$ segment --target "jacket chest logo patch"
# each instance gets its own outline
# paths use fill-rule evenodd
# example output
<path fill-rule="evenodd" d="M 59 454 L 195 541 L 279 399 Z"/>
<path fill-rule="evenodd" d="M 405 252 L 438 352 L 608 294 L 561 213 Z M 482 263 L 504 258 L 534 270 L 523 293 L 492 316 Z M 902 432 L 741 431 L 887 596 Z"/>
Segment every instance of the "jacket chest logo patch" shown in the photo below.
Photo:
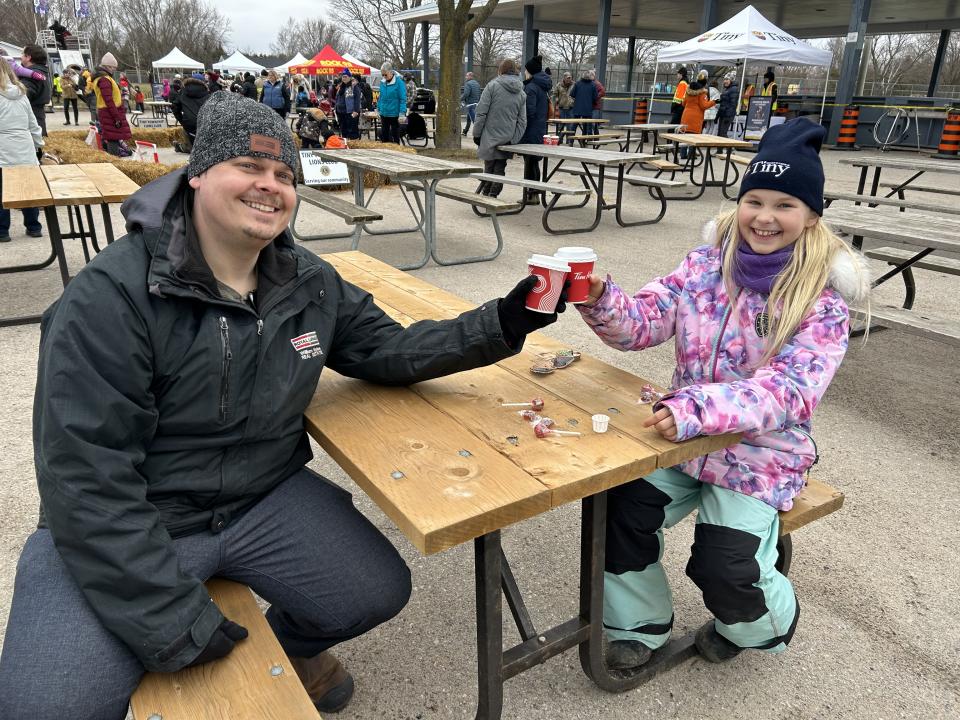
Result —
<path fill-rule="evenodd" d="M 756 334 L 760 337 L 766 337 L 769 333 L 769 316 L 764 312 L 760 312 L 755 318 L 755 328 Z"/>
<path fill-rule="evenodd" d="M 304 360 L 324 355 L 323 354 L 316 331 L 311 331 L 290 339 L 291 344 Z"/>

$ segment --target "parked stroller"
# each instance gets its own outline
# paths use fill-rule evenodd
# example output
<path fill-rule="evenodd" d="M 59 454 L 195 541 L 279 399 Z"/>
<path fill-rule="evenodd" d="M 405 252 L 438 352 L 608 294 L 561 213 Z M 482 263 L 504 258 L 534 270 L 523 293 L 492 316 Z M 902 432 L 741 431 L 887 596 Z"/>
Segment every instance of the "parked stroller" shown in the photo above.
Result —
<path fill-rule="evenodd" d="M 407 113 L 407 121 L 405 127 L 401 125 L 401 140 L 405 139 L 408 145 L 413 146 L 426 147 L 430 138 L 427 129 L 426 123 L 423 117 L 417 112 L 412 111 Z M 422 145 L 418 143 L 422 141 Z"/>
<path fill-rule="evenodd" d="M 436 114 L 436 100 L 432 90 L 425 88 L 417 88 L 410 106 L 413 111 L 419 113 L 432 114 Z"/>

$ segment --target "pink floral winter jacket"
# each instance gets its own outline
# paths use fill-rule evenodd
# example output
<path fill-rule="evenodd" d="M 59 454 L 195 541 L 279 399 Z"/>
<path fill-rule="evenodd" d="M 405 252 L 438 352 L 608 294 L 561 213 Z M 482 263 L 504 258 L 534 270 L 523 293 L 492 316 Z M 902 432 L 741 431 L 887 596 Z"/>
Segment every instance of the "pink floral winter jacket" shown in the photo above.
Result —
<path fill-rule="evenodd" d="M 844 253 L 836 255 L 827 287 L 793 336 L 767 364 L 755 369 L 766 340 L 758 335 L 758 315 L 766 310 L 766 296 L 743 288 L 731 304 L 722 281 L 720 250 L 712 245 L 695 248 L 674 272 L 647 284 L 631 298 L 608 277 L 605 292 L 593 307 L 578 306 L 583 318 L 606 344 L 625 351 L 653 347 L 675 336 L 676 367 L 669 392 L 661 402 L 673 412 L 680 440 L 741 430 L 744 439 L 737 445 L 682 464 L 678 469 L 705 482 L 750 495 L 782 511 L 792 508 L 794 498 L 804 487 L 804 474 L 817 458 L 816 446 L 810 434 L 810 418 L 844 356 L 848 342 L 848 308 L 840 293 L 853 300 L 866 296 L 866 274 Z"/>

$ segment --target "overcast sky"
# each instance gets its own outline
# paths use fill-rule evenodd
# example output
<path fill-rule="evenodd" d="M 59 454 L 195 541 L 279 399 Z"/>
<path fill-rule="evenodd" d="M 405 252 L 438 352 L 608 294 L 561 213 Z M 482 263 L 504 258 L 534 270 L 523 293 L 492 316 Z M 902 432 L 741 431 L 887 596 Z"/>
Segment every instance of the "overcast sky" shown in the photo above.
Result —
<path fill-rule="evenodd" d="M 288 17 L 303 18 L 319 16 L 328 16 L 328 0 L 229 0 L 209 0 L 214 7 L 229 19 L 231 29 L 229 43 L 229 50 L 239 49 L 268 54 L 270 45 L 276 38 L 278 28 L 285 23 Z"/>

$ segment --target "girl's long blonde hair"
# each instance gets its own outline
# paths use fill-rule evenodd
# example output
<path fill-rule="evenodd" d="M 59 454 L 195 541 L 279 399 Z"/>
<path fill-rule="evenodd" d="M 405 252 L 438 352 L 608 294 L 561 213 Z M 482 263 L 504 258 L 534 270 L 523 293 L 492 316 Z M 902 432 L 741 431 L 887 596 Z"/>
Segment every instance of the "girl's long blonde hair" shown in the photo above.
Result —
<path fill-rule="evenodd" d="M 858 268 L 859 259 L 853 250 L 818 218 L 816 224 L 804 230 L 796 242 L 791 258 L 774 283 L 767 302 L 769 326 L 764 353 L 757 366 L 763 365 L 779 352 L 783 345 L 795 332 L 822 293 L 828 282 L 832 263 L 837 253 L 847 253 Z M 733 279 L 738 245 L 744 240 L 740 236 L 737 219 L 737 208 L 716 217 L 716 244 L 721 250 L 722 270 L 726 292 L 731 299 L 735 298 L 737 289 Z M 869 306 L 867 301 L 865 326 L 869 327 Z"/>
<path fill-rule="evenodd" d="M 5 59 L 0 59 L 0 91 L 4 91 L 11 86 L 16 86 L 25 96 L 27 92 L 25 87 L 17 78 L 9 62 Z"/>

